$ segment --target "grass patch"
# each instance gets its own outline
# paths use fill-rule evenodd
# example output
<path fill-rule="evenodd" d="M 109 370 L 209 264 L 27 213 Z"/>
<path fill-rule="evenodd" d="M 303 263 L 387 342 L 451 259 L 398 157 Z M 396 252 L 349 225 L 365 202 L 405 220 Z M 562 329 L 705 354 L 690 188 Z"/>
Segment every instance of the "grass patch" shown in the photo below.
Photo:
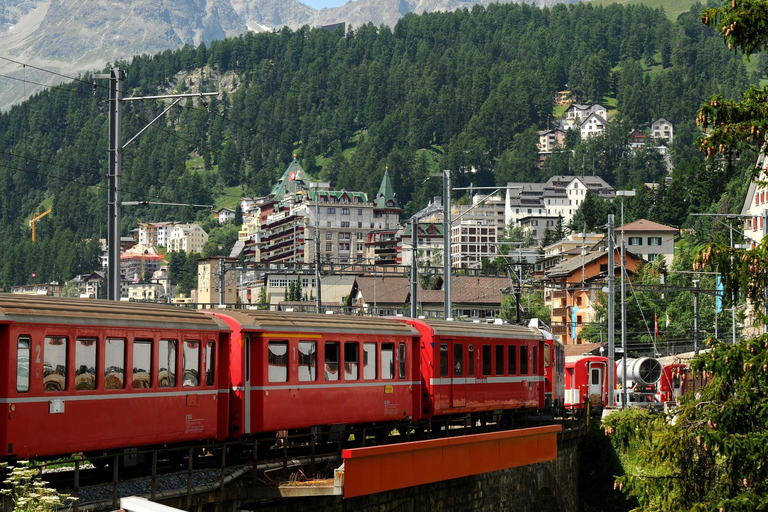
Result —
<path fill-rule="evenodd" d="M 623 0 L 619 1 L 613 0 L 591 0 L 594 5 L 607 6 L 614 3 L 618 3 L 622 5 L 645 5 L 651 8 L 663 8 L 666 15 L 672 21 L 676 20 L 679 15 L 690 10 L 690 9 L 696 2 L 693 0 Z"/>
<path fill-rule="evenodd" d="M 242 186 L 234 186 L 232 187 L 228 187 L 223 190 L 223 195 L 215 199 L 214 201 L 216 209 L 229 208 L 235 210 L 239 202 L 239 198 L 244 194 Z"/>

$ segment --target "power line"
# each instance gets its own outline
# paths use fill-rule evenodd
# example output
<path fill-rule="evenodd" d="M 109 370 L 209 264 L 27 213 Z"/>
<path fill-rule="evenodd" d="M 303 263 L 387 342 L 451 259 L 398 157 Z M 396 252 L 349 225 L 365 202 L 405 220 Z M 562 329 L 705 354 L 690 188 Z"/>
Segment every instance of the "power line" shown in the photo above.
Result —
<path fill-rule="evenodd" d="M 25 78 L 20 78 L 7 75 L 3 74 L 0 74 L 0 78 L 1 77 L 26 83 L 36 85 L 50 89 L 54 89 L 64 91 L 66 92 L 79 94 L 85 96 L 92 96 L 92 93 L 88 93 L 74 89 L 53 85 L 44 84 L 37 82 L 32 81 Z M 106 99 L 101 97 L 97 97 L 100 99 Z"/>

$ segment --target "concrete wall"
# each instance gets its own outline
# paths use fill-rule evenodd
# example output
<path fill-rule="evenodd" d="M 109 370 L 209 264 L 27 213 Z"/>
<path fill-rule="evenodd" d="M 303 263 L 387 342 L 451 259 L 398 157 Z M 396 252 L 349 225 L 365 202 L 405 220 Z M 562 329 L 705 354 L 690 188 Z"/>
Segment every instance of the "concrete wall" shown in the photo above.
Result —
<path fill-rule="evenodd" d="M 578 440 L 564 443 L 559 447 L 559 457 L 555 461 L 501 471 L 357 498 L 324 497 L 300 498 L 253 502 L 241 494 L 239 498 L 226 493 L 235 500 L 219 506 L 211 503 L 199 503 L 190 510 L 238 510 L 245 511 L 296 512 L 310 510 L 321 512 L 429 512 L 445 510 L 468 511 L 562 512 L 576 512 L 578 508 L 578 497 L 579 449 Z M 253 495 L 249 490 L 240 488 L 247 494 Z"/>

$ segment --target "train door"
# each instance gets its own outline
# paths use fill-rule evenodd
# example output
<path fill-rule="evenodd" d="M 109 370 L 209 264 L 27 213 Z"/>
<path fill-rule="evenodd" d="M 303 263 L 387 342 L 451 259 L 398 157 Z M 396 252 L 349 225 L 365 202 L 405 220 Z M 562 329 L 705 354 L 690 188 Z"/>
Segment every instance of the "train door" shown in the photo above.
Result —
<path fill-rule="evenodd" d="M 467 364 L 464 353 L 464 344 L 456 341 L 450 341 L 449 344 L 452 348 L 453 360 L 453 374 L 451 379 L 452 395 L 452 407 L 466 407 L 466 382 Z"/>
<path fill-rule="evenodd" d="M 598 404 L 602 403 L 603 389 L 603 369 L 602 365 L 590 365 L 589 375 L 588 392 L 589 401 L 594 404 Z"/>

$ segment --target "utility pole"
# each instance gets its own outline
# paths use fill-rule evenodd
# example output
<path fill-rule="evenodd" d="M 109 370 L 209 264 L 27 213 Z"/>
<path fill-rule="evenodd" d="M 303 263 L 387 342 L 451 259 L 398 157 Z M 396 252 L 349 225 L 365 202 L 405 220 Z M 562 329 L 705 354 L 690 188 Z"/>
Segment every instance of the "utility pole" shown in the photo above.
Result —
<path fill-rule="evenodd" d="M 698 344 L 699 320 L 699 303 L 698 294 L 699 282 L 698 278 L 693 280 L 694 288 L 694 353 L 697 354 L 699 353 Z"/>
<path fill-rule="evenodd" d="M 418 222 L 415 216 L 411 218 L 411 233 L 412 231 L 411 242 L 412 259 L 411 266 L 411 275 L 410 314 L 411 318 L 417 318 L 418 314 L 417 306 L 418 296 L 418 265 L 417 258 L 418 236 Z"/>
<path fill-rule="evenodd" d="M 608 400 L 609 405 L 614 406 L 615 360 L 615 297 L 614 293 L 615 283 L 615 262 L 614 257 L 615 253 L 614 240 L 614 214 L 608 215 L 608 250 L 609 254 L 608 261 L 608 360 L 608 381 L 609 379 L 608 389 L 609 393 Z"/>
<path fill-rule="evenodd" d="M 320 199 L 319 190 L 321 188 L 327 188 L 331 185 L 326 182 L 310 182 L 310 189 L 315 188 L 315 217 L 314 221 L 315 255 L 315 271 L 316 293 L 316 313 L 322 313 L 322 300 L 321 267 L 320 237 L 319 224 L 319 203 Z"/>
<path fill-rule="evenodd" d="M 451 290 L 451 271 L 452 267 L 451 262 L 451 208 L 450 204 L 451 200 L 451 171 L 447 169 L 443 171 L 443 199 L 444 221 L 444 245 L 443 249 L 444 255 L 444 316 L 445 320 L 452 320 Z"/>
<path fill-rule="evenodd" d="M 197 93 L 123 98 L 123 82 L 125 78 L 125 72 L 118 68 L 112 68 L 109 74 L 95 74 L 94 79 L 110 79 L 109 110 L 109 159 L 108 226 L 108 266 L 109 274 L 107 294 L 107 300 L 120 301 L 120 244 L 122 196 L 121 198 L 122 156 L 122 151 L 147 129 L 151 126 L 183 98 L 188 97 L 200 97 L 217 95 L 219 93 Z M 126 143 L 122 144 L 122 116 L 121 109 L 123 101 L 165 99 L 176 98 L 174 102 Z"/>

